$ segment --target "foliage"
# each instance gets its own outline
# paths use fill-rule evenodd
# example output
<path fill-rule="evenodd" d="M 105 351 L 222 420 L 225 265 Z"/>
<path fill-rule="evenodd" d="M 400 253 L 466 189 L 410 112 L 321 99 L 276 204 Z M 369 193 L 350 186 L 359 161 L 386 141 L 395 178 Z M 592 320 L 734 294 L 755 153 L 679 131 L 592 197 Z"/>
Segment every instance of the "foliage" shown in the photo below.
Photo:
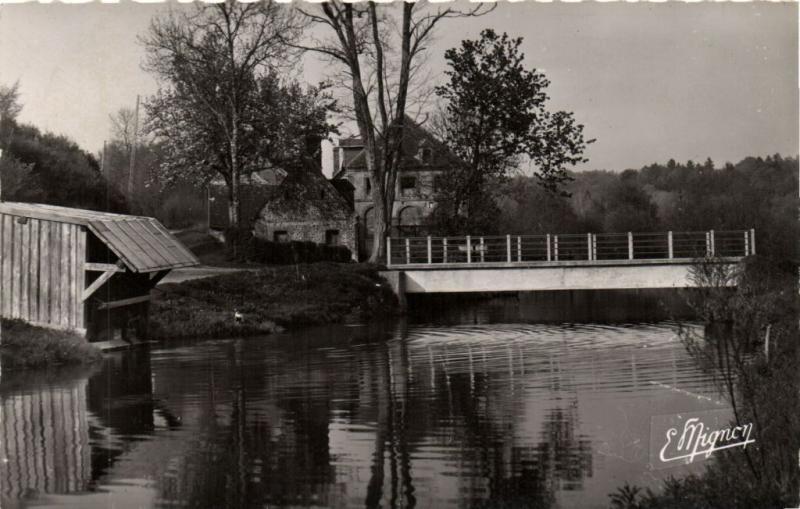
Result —
<path fill-rule="evenodd" d="M 15 201 L 35 201 L 57 205 L 120 212 L 126 212 L 127 206 L 124 197 L 109 185 L 100 173 L 97 160 L 66 137 L 42 132 L 34 126 L 18 123 L 12 115 L 4 115 L 0 120 L 0 148 L 3 152 L 0 168 L 4 180 L 3 199 Z M 0 107 L 15 114 L 22 108 L 16 101 L 16 84 L 13 88 L 0 87 Z"/>
<path fill-rule="evenodd" d="M 679 164 L 672 161 L 664 165 L 652 165 L 619 173 L 603 171 L 577 172 L 570 175 L 575 179 L 565 186 L 571 197 L 548 196 L 536 189 L 534 178 L 518 176 L 501 187 L 497 202 L 501 212 L 498 221 L 504 233 L 565 233 L 645 231 L 687 231 L 756 229 L 756 251 L 775 259 L 798 260 L 797 239 L 800 234 L 800 225 L 797 220 L 798 200 L 796 195 L 799 160 L 776 155 L 765 158 L 746 158 L 738 163 L 715 169 L 711 160 L 702 165 L 691 163 Z"/>
<path fill-rule="evenodd" d="M 205 183 L 215 175 L 221 175 L 229 189 L 231 225 L 239 225 L 239 184 L 241 176 L 274 164 L 299 166 L 305 163 L 297 158 L 309 156 L 308 147 L 317 148 L 321 139 L 335 128 L 326 122 L 326 114 L 335 106 L 322 86 L 303 89 L 294 82 L 281 82 L 278 76 L 294 64 L 296 55 L 289 45 L 302 34 L 303 24 L 293 9 L 270 1 L 255 3 L 229 2 L 199 5 L 191 12 L 179 15 L 171 13 L 155 19 L 143 41 L 147 54 L 146 68 L 166 85 L 145 103 L 147 118 L 146 130 L 163 144 L 164 156 L 159 173 L 162 180 L 191 179 Z"/>
<path fill-rule="evenodd" d="M 764 257 L 749 257 L 743 271 L 731 272 L 703 264 L 697 267 L 694 276 L 702 291 L 698 298 L 692 301 L 696 310 L 706 323 L 705 334 L 701 336 L 688 329 L 682 331 L 681 336 L 692 354 L 717 379 L 732 405 L 735 424 L 752 423 L 757 447 L 715 452 L 703 475 L 668 480 L 659 492 L 648 490 L 644 495 L 625 486 L 611 496 L 613 506 L 640 509 L 790 507 L 797 504 L 797 487 L 800 482 L 800 468 L 797 463 L 797 453 L 800 449 L 800 435 L 790 432 L 800 427 L 800 373 L 797 369 L 800 347 L 797 317 L 798 310 L 797 265 L 790 263 L 782 264 Z M 729 282 L 736 282 L 737 290 L 722 286 Z"/>
<path fill-rule="evenodd" d="M 309 325 L 335 323 L 347 320 L 363 320 L 380 316 L 388 316 L 395 312 L 396 300 L 390 288 L 379 276 L 377 266 L 358 264 L 317 263 L 308 265 L 285 266 L 251 271 L 245 271 L 175 284 L 160 285 L 156 290 L 150 316 L 151 337 L 160 339 L 186 337 L 194 338 L 236 336 L 274 332 L 282 327 L 293 328 Z M 238 321 L 234 319 L 234 312 L 239 312 L 242 318 Z"/>
<path fill-rule="evenodd" d="M 319 26 L 331 36 L 329 40 L 312 40 L 303 48 L 320 53 L 334 63 L 345 67 L 347 79 L 344 86 L 352 97 L 354 114 L 360 136 L 363 141 L 367 171 L 372 184 L 371 195 L 374 206 L 374 239 L 370 261 L 375 262 L 382 259 L 386 236 L 390 230 L 397 178 L 403 151 L 403 134 L 408 122 L 407 111 L 413 91 L 414 71 L 418 70 L 429 40 L 439 22 L 447 18 L 478 15 L 492 9 L 478 6 L 467 12 L 461 12 L 449 6 L 431 6 L 424 3 L 404 2 L 400 6 L 388 5 L 377 6 L 375 2 L 353 3 L 336 0 L 322 3 L 314 9 L 297 9 L 309 20 Z M 400 21 L 395 20 L 393 14 L 399 11 Z"/>
<path fill-rule="evenodd" d="M 584 140 L 582 125 L 576 123 L 572 113 L 562 111 L 550 112 L 547 108 L 549 82 L 543 73 L 525 68 L 521 50 L 522 38 L 511 38 L 506 34 L 499 35 L 490 29 L 484 29 L 477 40 L 463 40 L 460 47 L 447 50 L 445 55 L 449 68 L 445 73 L 450 81 L 436 88 L 436 94 L 446 102 L 440 130 L 444 142 L 462 163 L 448 169 L 444 178 L 449 183 L 438 190 L 437 202 L 442 209 L 440 219 L 451 219 L 440 228 L 452 233 L 463 233 L 486 227 L 496 215 L 492 190 L 497 188 L 498 182 L 519 166 L 523 156 L 528 158 L 537 166 L 536 179 L 546 189 L 556 193 L 570 178 L 567 167 L 588 161 L 582 156 L 586 146 L 595 140 Z"/>
<path fill-rule="evenodd" d="M 276 265 L 283 265 L 303 263 L 328 262 L 348 263 L 352 258 L 352 254 L 346 246 L 330 246 L 307 241 L 275 242 L 252 236 L 251 229 L 241 228 L 237 229 L 231 228 L 226 230 L 225 235 L 226 242 L 230 256 L 237 262 L 243 262 Z"/>
<path fill-rule="evenodd" d="M 13 369 L 23 369 L 47 367 L 66 364 L 77 364 L 90 363 L 101 359 L 102 355 L 99 350 L 86 341 L 86 339 L 70 331 L 60 331 L 34 326 L 19 320 L 10 320 L 2 319 L 0 323 L 2 338 L 0 345 L 0 352 L 4 357 L 3 367 Z"/>

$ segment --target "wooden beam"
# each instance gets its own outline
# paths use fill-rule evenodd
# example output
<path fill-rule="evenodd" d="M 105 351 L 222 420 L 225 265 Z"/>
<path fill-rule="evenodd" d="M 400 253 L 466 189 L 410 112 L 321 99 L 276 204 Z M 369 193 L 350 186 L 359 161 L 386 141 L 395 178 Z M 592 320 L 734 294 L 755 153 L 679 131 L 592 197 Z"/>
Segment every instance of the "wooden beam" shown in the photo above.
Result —
<path fill-rule="evenodd" d="M 97 309 L 103 310 L 108 309 L 112 309 L 140 303 L 150 301 L 150 294 L 146 295 L 140 296 L 114 301 L 104 302 L 99 305 Z"/>
<path fill-rule="evenodd" d="M 84 270 L 88 271 L 113 272 L 125 272 L 126 270 L 124 266 L 119 264 L 97 263 L 84 263 Z"/>
<path fill-rule="evenodd" d="M 150 277 L 150 281 L 151 287 L 155 287 L 165 276 L 169 274 L 170 270 L 163 270 L 156 273 L 152 273 Z"/>
<path fill-rule="evenodd" d="M 118 261 L 116 265 L 104 264 L 92 264 L 95 265 L 108 265 L 113 268 L 107 270 L 102 274 L 83 291 L 82 296 L 82 300 L 84 302 L 117 272 L 124 272 L 124 265 L 122 261 Z"/>

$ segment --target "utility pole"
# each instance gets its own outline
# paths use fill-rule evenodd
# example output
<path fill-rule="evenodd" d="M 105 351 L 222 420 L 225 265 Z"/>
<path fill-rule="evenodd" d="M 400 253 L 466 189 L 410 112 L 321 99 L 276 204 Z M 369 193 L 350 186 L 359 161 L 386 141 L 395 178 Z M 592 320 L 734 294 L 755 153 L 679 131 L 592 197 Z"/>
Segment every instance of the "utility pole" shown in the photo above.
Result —
<path fill-rule="evenodd" d="M 107 148 L 106 147 L 107 142 L 108 141 L 104 140 L 100 163 L 100 172 L 103 177 L 107 177 L 105 173 L 105 166 L 106 152 Z"/>
<path fill-rule="evenodd" d="M 129 200 L 132 198 L 134 189 L 134 182 L 135 164 L 136 152 L 138 137 L 138 128 L 139 110 L 140 96 L 137 94 L 134 120 L 130 159 L 128 181 L 127 192 Z"/>

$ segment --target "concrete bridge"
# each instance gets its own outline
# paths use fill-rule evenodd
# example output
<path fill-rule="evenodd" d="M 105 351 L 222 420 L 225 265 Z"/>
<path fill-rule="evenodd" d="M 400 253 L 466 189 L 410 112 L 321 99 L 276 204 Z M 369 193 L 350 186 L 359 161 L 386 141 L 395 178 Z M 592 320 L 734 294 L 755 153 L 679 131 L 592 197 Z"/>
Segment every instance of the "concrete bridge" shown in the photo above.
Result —
<path fill-rule="evenodd" d="M 387 239 L 387 270 L 383 274 L 401 299 L 408 293 L 446 293 L 663 288 L 687 288 L 696 286 L 691 270 L 700 261 L 729 265 L 738 264 L 744 256 L 755 254 L 755 233 L 753 229 L 732 231 L 582 234 L 519 236 L 412 237 Z"/>

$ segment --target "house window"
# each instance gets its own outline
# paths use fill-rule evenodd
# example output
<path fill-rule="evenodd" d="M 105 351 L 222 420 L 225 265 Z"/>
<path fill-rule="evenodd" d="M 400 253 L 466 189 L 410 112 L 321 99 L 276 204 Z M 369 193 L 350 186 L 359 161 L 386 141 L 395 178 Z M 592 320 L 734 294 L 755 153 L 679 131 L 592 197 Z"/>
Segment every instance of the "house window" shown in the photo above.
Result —
<path fill-rule="evenodd" d="M 423 164 L 430 164 L 432 161 L 432 154 L 433 156 L 432 149 L 429 147 L 423 147 L 420 151 L 420 159 Z"/>
<path fill-rule="evenodd" d="M 340 234 L 339 230 L 326 230 L 325 235 L 325 241 L 326 245 L 333 246 L 339 245 L 340 239 Z"/>
<path fill-rule="evenodd" d="M 412 176 L 405 176 L 400 178 L 400 192 L 401 196 L 411 196 L 415 194 L 416 186 L 417 182 L 416 177 Z"/>
<path fill-rule="evenodd" d="M 371 182 L 369 177 L 365 177 L 364 182 L 365 180 L 365 187 L 364 185 L 365 191 L 365 192 L 368 196 L 371 191 Z"/>
<path fill-rule="evenodd" d="M 276 242 L 289 242 L 289 240 L 288 231 L 275 231 L 273 234 L 273 241 Z"/>

